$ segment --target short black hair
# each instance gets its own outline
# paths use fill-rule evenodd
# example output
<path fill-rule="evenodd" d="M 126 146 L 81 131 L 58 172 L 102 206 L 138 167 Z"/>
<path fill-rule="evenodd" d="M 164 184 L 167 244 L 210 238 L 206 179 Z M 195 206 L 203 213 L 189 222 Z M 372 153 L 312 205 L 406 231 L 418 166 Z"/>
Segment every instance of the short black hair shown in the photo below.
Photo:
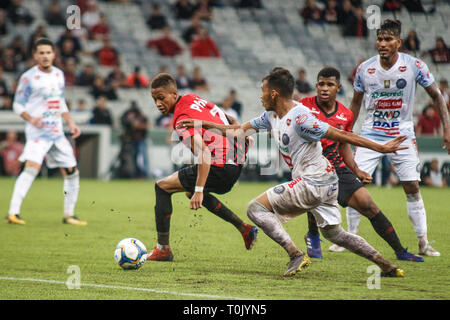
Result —
<path fill-rule="evenodd" d="M 377 28 L 377 36 L 380 32 L 384 33 L 384 32 L 388 33 L 392 33 L 394 35 L 398 37 L 400 37 L 401 33 L 401 22 L 398 20 L 386 19 L 386 21 L 385 19 L 378 30 Z"/>
<path fill-rule="evenodd" d="M 151 83 L 151 89 L 155 89 L 163 87 L 168 87 L 173 86 L 176 88 L 177 88 L 176 81 L 173 77 L 173 76 L 167 73 L 159 73 L 159 74 L 155 76 Z"/>
<path fill-rule="evenodd" d="M 278 91 L 280 95 L 285 98 L 291 98 L 293 94 L 295 82 L 294 78 L 290 72 L 290 71 L 284 68 L 280 67 L 274 67 L 268 75 L 263 78 L 263 81 L 267 81 L 270 89 L 274 89 Z"/>
<path fill-rule="evenodd" d="M 332 67 L 324 67 L 324 68 L 320 70 L 317 76 L 317 80 L 321 77 L 327 78 L 331 77 L 335 77 L 338 82 L 340 82 L 340 73 L 336 68 Z"/>
<path fill-rule="evenodd" d="M 54 44 L 50 39 L 46 38 L 40 38 L 36 40 L 33 45 L 33 52 L 35 52 L 36 51 L 38 46 L 43 45 L 47 45 L 51 46 L 54 51 Z"/>

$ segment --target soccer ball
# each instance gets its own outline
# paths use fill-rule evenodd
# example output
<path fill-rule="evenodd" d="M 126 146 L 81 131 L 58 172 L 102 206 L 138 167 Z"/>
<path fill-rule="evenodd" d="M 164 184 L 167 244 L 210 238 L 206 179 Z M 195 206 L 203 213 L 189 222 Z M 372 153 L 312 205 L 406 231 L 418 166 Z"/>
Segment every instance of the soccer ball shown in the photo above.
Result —
<path fill-rule="evenodd" d="M 147 256 L 147 250 L 145 246 L 142 242 L 137 239 L 133 238 L 125 238 L 118 243 L 115 249 L 114 257 L 118 264 L 124 269 L 137 269 L 141 267 L 145 263 Z"/>

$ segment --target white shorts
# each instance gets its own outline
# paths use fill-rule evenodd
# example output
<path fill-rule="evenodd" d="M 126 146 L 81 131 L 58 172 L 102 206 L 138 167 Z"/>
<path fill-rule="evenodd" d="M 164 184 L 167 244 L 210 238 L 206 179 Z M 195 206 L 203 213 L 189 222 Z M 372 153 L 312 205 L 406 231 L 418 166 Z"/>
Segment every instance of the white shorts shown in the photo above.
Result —
<path fill-rule="evenodd" d="M 295 180 L 278 185 L 270 189 L 266 192 L 271 205 L 280 222 L 285 223 L 290 219 L 308 211 L 314 215 L 318 227 L 322 228 L 328 225 L 339 225 L 341 222 L 341 216 L 339 206 L 337 201 L 338 189 L 338 183 L 331 185 L 314 185 L 310 184 L 303 179 L 299 178 Z"/>
<path fill-rule="evenodd" d="M 62 135 L 62 137 L 54 141 L 40 139 L 32 140 L 27 139 L 23 152 L 19 158 L 19 161 L 23 162 L 28 161 L 32 161 L 41 164 L 43 163 L 44 157 L 46 157 L 46 163 L 49 168 L 71 168 L 77 165 L 72 146 L 66 137 Z"/>
<path fill-rule="evenodd" d="M 396 151 L 397 154 L 392 153 L 386 154 L 391 162 L 395 172 L 399 178 L 400 181 L 420 181 L 420 163 L 416 140 L 417 139 L 407 139 L 400 145 L 407 146 L 410 148 L 403 150 Z M 359 168 L 360 169 L 372 175 L 379 162 L 379 161 L 384 154 L 362 147 L 356 147 L 354 155 L 354 159 Z M 385 143 L 374 140 L 373 141 L 380 143 Z"/>

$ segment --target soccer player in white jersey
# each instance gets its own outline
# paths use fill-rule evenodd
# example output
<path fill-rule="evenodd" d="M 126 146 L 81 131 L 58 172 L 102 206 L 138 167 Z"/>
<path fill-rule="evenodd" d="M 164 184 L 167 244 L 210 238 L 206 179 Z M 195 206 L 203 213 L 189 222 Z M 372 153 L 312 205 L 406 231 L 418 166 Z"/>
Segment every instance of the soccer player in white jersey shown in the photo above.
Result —
<path fill-rule="evenodd" d="M 38 64 L 28 70 L 20 77 L 13 104 L 13 110 L 26 121 L 25 133 L 26 139 L 24 150 L 19 158 L 20 162 L 25 162 L 24 169 L 18 177 L 15 184 L 11 200 L 7 221 L 16 224 L 25 224 L 20 215 L 20 209 L 24 198 L 41 168 L 45 156 L 48 168 L 59 168 L 64 178 L 64 211 L 63 222 L 70 224 L 82 226 L 88 224 L 74 216 L 74 209 L 78 198 L 79 186 L 79 173 L 72 146 L 64 134 L 62 119 L 68 124 L 73 138 L 80 137 L 81 131 L 71 117 L 64 98 L 64 75 L 62 71 L 52 65 L 55 58 L 54 44 L 48 39 L 40 38 L 33 45 L 33 57 Z"/>
<path fill-rule="evenodd" d="M 420 174 L 420 165 L 415 137 L 413 120 L 414 98 L 416 83 L 424 87 L 426 92 L 433 100 L 442 122 L 444 131 L 443 138 L 444 147 L 450 152 L 450 127 L 449 116 L 444 99 L 435 83 L 434 78 L 423 61 L 406 54 L 399 52 L 402 42 L 400 38 L 401 30 L 401 23 L 397 20 L 385 20 L 377 32 L 376 44 L 379 54 L 365 61 L 358 67 L 354 83 L 354 93 L 350 108 L 354 115 L 355 122 L 358 117 L 363 100 L 367 113 L 362 129 L 361 135 L 378 142 L 391 141 L 395 136 L 406 135 L 407 139 L 403 144 L 409 148 L 388 156 L 400 180 L 406 195 L 408 215 L 413 225 L 418 241 L 420 255 L 429 256 L 438 256 L 441 254 L 430 246 L 427 237 L 427 231 L 426 212 L 419 188 Z M 372 175 L 382 155 L 378 152 L 364 148 L 357 148 L 355 152 L 355 161 L 360 169 Z M 347 216 L 349 232 L 356 234 L 361 216 L 355 209 L 347 207 Z"/>
<path fill-rule="evenodd" d="M 224 135 L 234 134 L 241 136 L 260 130 L 270 130 L 278 145 L 280 153 L 291 169 L 293 180 L 271 188 L 250 202 L 247 208 L 248 217 L 286 251 L 290 260 L 285 276 L 293 276 L 312 262 L 306 253 L 299 249 L 282 226 L 282 222 L 308 211 L 312 212 L 324 237 L 377 264 L 382 270 L 381 276 L 402 277 L 404 272 L 387 260 L 361 237 L 344 231 L 341 225 L 341 217 L 337 200 L 338 188 L 338 179 L 334 168 L 323 155 L 320 141 L 322 137 L 355 145 L 368 147 L 383 153 L 394 152 L 404 148 L 399 146 L 405 137 L 401 136 L 383 145 L 342 130 L 337 129 L 317 119 L 308 108 L 292 99 L 294 79 L 290 72 L 283 68 L 275 68 L 263 79 L 261 100 L 266 111 L 261 116 L 241 125 L 220 125 L 202 121 L 203 128 L 218 129 Z M 180 120 L 178 127 L 190 127 L 200 125 L 195 119 Z"/>

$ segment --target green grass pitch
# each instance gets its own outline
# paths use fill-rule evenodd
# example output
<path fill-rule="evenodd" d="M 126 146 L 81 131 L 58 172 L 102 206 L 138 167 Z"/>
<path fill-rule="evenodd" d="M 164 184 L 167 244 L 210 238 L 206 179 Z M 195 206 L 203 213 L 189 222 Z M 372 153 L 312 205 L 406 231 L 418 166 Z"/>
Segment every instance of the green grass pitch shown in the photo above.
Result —
<path fill-rule="evenodd" d="M 233 226 L 221 220 L 205 209 L 190 211 L 187 198 L 181 193 L 172 197 L 174 209 L 171 224 L 171 244 L 175 257 L 173 262 L 146 262 L 140 270 L 124 271 L 113 261 L 114 246 L 122 239 L 128 237 L 138 238 L 151 250 L 156 243 L 154 215 L 154 181 L 116 181 L 106 182 L 82 179 L 80 193 L 76 211 L 79 217 L 88 221 L 88 227 L 79 227 L 62 224 L 62 210 L 63 202 L 62 179 L 50 179 L 37 179 L 31 188 L 22 206 L 22 218 L 28 223 L 24 226 L 0 223 L 0 300 L 19 299 L 148 299 L 156 300 L 233 299 L 237 298 L 280 300 L 325 299 L 450 299 L 449 286 L 450 248 L 449 233 L 450 189 L 421 188 L 427 212 L 429 238 L 435 248 L 441 252 L 441 257 L 427 257 L 424 263 L 417 263 L 397 261 L 392 250 L 375 232 L 367 219 L 362 218 L 359 233 L 391 261 L 395 261 L 405 272 L 405 278 L 381 278 L 379 289 L 368 289 L 367 282 L 371 274 L 366 271 L 372 263 L 349 252 L 333 253 L 327 251 L 330 243 L 325 240 L 321 243 L 325 259 L 316 260 L 306 269 L 292 278 L 282 278 L 288 259 L 285 251 L 260 231 L 258 241 L 251 251 L 246 250 L 241 236 Z M 386 188 L 368 187 L 376 202 L 393 224 L 404 246 L 417 254 L 417 241 L 406 211 L 406 200 L 401 188 Z M 249 221 L 245 213 L 247 202 L 276 183 L 241 183 L 236 185 L 230 193 L 218 197 L 244 220 Z M 288 221 L 285 227 L 299 246 L 305 248 L 303 237 L 307 229 L 306 215 Z M 0 178 L 0 211 L 6 216 L 15 179 Z M 80 267 L 80 290 L 69 289 L 65 283 L 72 275 L 66 271 L 73 265 Z M 343 226 L 346 227 L 345 211 L 342 210 Z"/>

